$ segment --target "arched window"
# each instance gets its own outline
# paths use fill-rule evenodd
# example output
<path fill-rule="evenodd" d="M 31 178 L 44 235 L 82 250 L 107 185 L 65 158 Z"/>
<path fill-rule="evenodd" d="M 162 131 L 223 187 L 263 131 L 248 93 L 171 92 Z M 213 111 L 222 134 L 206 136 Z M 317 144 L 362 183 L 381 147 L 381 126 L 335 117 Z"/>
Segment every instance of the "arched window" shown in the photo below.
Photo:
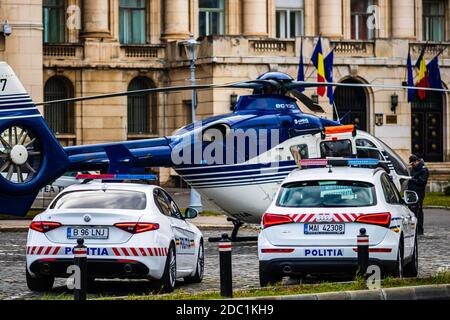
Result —
<path fill-rule="evenodd" d="M 355 87 L 336 87 L 334 94 L 334 101 L 340 118 L 345 117 L 342 122 L 344 124 L 355 124 L 359 129 L 367 131 L 368 124 L 368 98 L 366 92 L 363 88 Z M 341 82 L 343 83 L 354 84 L 360 83 L 357 79 L 347 79 Z M 334 109 L 334 119 L 338 118 Z"/>
<path fill-rule="evenodd" d="M 57 134 L 69 134 L 74 133 L 74 107 L 73 103 L 58 103 L 56 104 L 46 105 L 44 108 L 44 115 L 47 122 L 52 131 Z M 45 101 L 49 101 L 70 98 L 74 97 L 74 89 L 72 84 L 66 77 L 55 76 L 46 81 L 44 89 L 44 97 Z"/>
<path fill-rule="evenodd" d="M 129 95 L 127 100 L 128 118 L 128 134 L 142 134 L 155 133 L 157 130 L 156 94 L 148 94 L 144 95 Z M 139 90 L 154 87 L 151 81 L 144 77 L 137 77 L 131 81 L 128 87 L 128 91 Z"/>

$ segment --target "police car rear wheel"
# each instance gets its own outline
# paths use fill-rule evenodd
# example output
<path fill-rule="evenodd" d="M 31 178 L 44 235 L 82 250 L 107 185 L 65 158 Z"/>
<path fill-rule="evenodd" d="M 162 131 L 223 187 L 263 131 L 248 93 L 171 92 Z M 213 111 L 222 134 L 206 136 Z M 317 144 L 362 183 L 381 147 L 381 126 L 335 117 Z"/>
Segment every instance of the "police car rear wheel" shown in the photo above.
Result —
<path fill-rule="evenodd" d="M 32 291 L 43 292 L 47 292 L 52 290 L 54 281 L 54 277 L 49 276 L 33 277 L 29 274 L 28 270 L 26 270 L 26 280 L 28 288 Z"/>
<path fill-rule="evenodd" d="M 276 283 L 281 281 L 281 276 L 278 276 L 263 270 L 263 269 L 260 262 L 259 273 L 260 287 L 265 287 L 269 285 L 273 285 Z"/>
<path fill-rule="evenodd" d="M 168 253 L 165 266 L 164 272 L 162 277 L 159 281 L 159 283 L 160 291 L 164 293 L 169 293 L 173 291 L 175 287 L 176 279 L 176 257 L 175 250 L 173 244 L 171 244 Z"/>
<path fill-rule="evenodd" d="M 404 276 L 407 277 L 417 277 L 418 273 L 418 251 L 417 234 L 415 237 L 415 241 L 414 245 L 412 261 L 407 264 L 404 268 Z"/>
<path fill-rule="evenodd" d="M 202 281 L 204 273 L 204 249 L 203 240 L 201 240 L 199 247 L 198 260 L 197 258 L 196 272 L 194 276 L 190 277 L 185 277 L 184 279 L 186 283 L 199 283 Z"/>
<path fill-rule="evenodd" d="M 397 260 L 395 264 L 395 266 L 390 275 L 394 277 L 401 278 L 403 277 L 403 265 L 404 261 L 403 257 L 404 253 L 403 246 L 403 241 L 401 241 L 399 245 L 398 253 L 397 256 Z"/>

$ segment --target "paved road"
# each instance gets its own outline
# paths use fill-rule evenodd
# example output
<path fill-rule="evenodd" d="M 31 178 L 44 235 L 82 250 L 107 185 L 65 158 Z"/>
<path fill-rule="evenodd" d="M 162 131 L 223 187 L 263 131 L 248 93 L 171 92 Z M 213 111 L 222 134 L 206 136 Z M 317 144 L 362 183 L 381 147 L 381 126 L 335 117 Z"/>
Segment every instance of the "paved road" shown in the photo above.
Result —
<path fill-rule="evenodd" d="M 450 211 L 428 209 L 426 213 L 425 222 L 425 235 L 419 238 L 420 276 L 435 274 L 439 268 L 450 268 L 450 252 L 448 248 L 450 241 Z M 0 233 L 0 299 L 25 299 L 39 296 L 28 291 L 26 286 L 24 273 L 25 265 L 24 247 L 26 240 L 26 233 Z M 258 264 L 256 246 L 255 242 L 233 248 L 233 258 L 234 288 L 251 288 L 258 287 Z M 207 290 L 219 290 L 218 252 L 215 244 L 206 243 L 205 279 L 201 284 L 185 285 L 180 281 L 177 291 L 192 292 L 199 292 Z M 90 292 L 101 295 L 129 295 L 149 292 L 148 281 L 102 281 L 96 281 L 95 289 Z M 64 280 L 57 280 L 54 291 L 56 295 L 65 292 L 64 285 Z M 220 230 L 204 232 L 205 238 L 221 234 Z M 256 231 L 245 230 L 241 235 L 256 235 Z"/>

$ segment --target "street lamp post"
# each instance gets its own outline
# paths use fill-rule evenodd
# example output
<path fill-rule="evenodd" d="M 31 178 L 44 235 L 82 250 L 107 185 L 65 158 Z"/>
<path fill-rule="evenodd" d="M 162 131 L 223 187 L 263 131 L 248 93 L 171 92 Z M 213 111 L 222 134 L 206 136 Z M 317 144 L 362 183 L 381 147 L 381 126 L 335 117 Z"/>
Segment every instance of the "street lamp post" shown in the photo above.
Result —
<path fill-rule="evenodd" d="M 191 32 L 189 40 L 183 42 L 183 43 L 187 58 L 190 60 L 190 77 L 191 85 L 194 86 L 196 85 L 195 69 L 195 64 L 197 57 L 198 48 L 200 43 L 195 40 L 193 35 Z M 202 211 L 202 206 L 200 194 L 193 188 L 191 188 L 190 203 L 189 207 L 192 207 L 196 209 L 200 212 Z M 197 102 L 196 91 L 194 88 L 192 91 L 191 105 L 192 123 L 196 122 L 196 108 Z"/>

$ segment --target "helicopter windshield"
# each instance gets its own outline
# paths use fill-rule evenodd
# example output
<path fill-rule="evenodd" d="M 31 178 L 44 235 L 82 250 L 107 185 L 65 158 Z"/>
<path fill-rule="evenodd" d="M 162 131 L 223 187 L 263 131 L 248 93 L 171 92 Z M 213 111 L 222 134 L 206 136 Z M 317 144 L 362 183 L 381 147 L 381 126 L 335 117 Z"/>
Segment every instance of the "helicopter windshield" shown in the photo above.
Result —
<path fill-rule="evenodd" d="M 295 99 L 286 96 L 274 94 L 262 94 L 256 95 L 241 96 L 236 106 L 236 111 L 252 110 L 273 111 L 279 112 L 286 111 L 293 111 L 300 112 L 300 109 L 297 104 Z"/>

